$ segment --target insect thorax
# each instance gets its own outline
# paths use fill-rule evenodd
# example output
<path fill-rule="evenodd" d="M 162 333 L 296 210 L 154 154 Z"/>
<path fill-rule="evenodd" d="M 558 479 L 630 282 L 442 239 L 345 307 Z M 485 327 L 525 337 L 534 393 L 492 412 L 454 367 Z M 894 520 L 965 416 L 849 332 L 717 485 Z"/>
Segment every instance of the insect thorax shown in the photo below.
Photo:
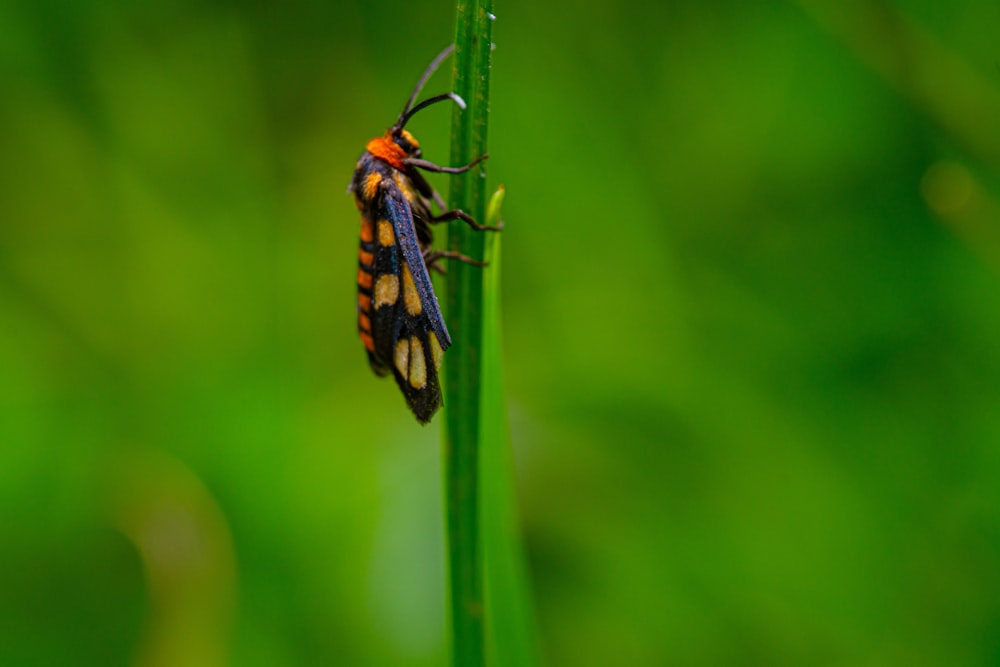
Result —
<path fill-rule="evenodd" d="M 409 205 L 417 238 L 422 250 L 426 250 L 431 244 L 434 238 L 429 226 L 432 215 L 427 198 L 422 193 L 417 180 L 410 176 L 407 170 L 398 169 L 369 152 L 365 152 L 358 161 L 351 187 L 358 208 L 366 218 L 374 224 L 380 218 L 385 217 L 383 197 L 385 189 L 395 189 L 402 194 Z"/>

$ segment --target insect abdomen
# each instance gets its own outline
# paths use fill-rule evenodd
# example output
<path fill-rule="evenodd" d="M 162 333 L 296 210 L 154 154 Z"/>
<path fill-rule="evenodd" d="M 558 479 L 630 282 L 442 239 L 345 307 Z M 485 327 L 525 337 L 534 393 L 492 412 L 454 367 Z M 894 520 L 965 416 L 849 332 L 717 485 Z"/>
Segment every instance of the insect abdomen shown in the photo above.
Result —
<path fill-rule="evenodd" d="M 377 242 L 375 238 L 376 223 L 373 219 L 373 211 L 377 202 L 382 175 L 373 165 L 369 155 L 365 155 L 359 162 L 351 188 L 354 194 L 357 208 L 361 211 L 361 221 L 358 257 L 357 294 L 358 330 L 363 344 L 366 349 L 372 369 L 379 375 L 389 374 L 389 368 L 385 361 L 376 353 L 375 336 L 372 326 L 372 310 L 375 293 L 375 254 L 377 250 Z"/>

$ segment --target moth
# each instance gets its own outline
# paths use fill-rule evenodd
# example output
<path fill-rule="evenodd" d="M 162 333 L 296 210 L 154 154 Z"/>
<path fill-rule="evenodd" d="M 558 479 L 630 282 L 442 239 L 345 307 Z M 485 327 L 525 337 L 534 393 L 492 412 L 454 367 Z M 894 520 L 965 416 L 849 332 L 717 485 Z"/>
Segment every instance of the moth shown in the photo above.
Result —
<path fill-rule="evenodd" d="M 379 376 L 392 374 L 419 423 L 427 423 L 442 403 L 439 375 L 444 353 L 452 343 L 430 280 L 430 270 L 443 271 L 437 262 L 444 259 L 454 259 L 483 267 L 482 263 L 455 252 L 433 249 L 431 225 L 458 219 L 477 230 L 499 231 L 502 227 L 481 225 L 461 210 L 449 210 L 441 197 L 418 170 L 452 174 L 466 172 L 488 157 L 487 153 L 461 167 L 444 167 L 423 159 L 418 141 L 404 128 L 413 115 L 435 103 L 450 100 L 465 110 L 465 102 L 454 92 L 443 93 L 413 104 L 424 85 L 443 60 L 455 50 L 453 44 L 440 53 L 427 67 L 394 124 L 383 135 L 370 140 L 357 163 L 349 189 L 361 214 L 357 302 L 358 330 L 372 369 Z M 436 215 L 432 211 L 432 203 L 442 211 Z"/>

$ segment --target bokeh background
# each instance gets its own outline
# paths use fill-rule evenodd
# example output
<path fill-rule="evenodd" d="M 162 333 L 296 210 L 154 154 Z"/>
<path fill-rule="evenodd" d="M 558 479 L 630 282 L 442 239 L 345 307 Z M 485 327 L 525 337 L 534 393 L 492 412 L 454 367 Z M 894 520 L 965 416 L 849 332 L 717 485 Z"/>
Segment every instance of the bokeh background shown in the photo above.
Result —
<path fill-rule="evenodd" d="M 506 186 L 504 257 L 505 366 L 519 501 L 543 653 L 549 665 L 1000 665 L 1000 4 L 983 0 L 883 2 L 543 3 L 497 0 L 489 178 Z M 0 16 L 0 665 L 441 665 L 446 661 L 439 426 L 418 427 L 392 383 L 372 376 L 354 330 L 357 213 L 345 189 L 363 144 L 392 122 L 424 65 L 452 38 L 454 9 L 448 2 L 126 3 L 7 0 Z M 429 159 L 447 162 L 449 112 L 442 104 L 411 123 Z M 447 69 L 426 90 L 447 90 Z"/>

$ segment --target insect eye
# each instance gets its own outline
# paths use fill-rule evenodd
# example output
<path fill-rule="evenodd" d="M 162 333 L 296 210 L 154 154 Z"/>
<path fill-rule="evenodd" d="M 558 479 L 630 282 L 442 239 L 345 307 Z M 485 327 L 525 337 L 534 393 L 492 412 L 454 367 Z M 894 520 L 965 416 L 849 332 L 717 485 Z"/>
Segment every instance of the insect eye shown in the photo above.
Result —
<path fill-rule="evenodd" d="M 400 136 L 395 137 L 395 143 L 405 152 L 410 155 L 414 154 L 415 148 L 409 140 L 403 135 L 398 135 Z"/>

